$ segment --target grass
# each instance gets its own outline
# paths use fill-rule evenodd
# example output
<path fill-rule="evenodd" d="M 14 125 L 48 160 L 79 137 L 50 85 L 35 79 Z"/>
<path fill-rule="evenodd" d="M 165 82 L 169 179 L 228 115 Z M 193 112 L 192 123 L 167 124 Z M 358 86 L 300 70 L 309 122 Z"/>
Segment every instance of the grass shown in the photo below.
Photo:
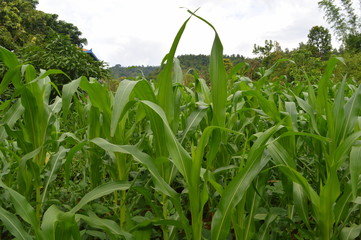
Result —
<path fill-rule="evenodd" d="M 322 77 L 316 85 L 299 81 L 289 83 L 269 78 L 282 60 L 266 71 L 258 81 L 253 81 L 237 74 L 244 64 L 237 65 L 230 73 L 226 73 L 223 61 L 223 47 L 218 34 L 211 24 L 191 11 L 191 17 L 185 21 L 164 61 L 163 69 L 157 80 L 123 80 L 115 93 L 96 80 L 82 77 L 66 84 L 56 98 L 50 99 L 50 91 L 57 90 L 50 77 L 63 72 L 54 69 L 37 73 L 31 65 L 22 65 L 13 53 L 1 47 L 0 59 L 9 68 L 0 85 L 0 94 L 8 92 L 12 97 L 0 103 L 0 123 L 0 238 L 35 239 L 277 239 L 357 239 L 361 230 L 359 223 L 361 152 L 359 141 L 361 136 L 360 112 L 361 89 L 345 77 L 335 84 L 331 81 L 333 70 L 343 60 L 331 57 Z M 181 83 L 182 77 L 178 61 L 174 58 L 177 46 L 191 18 L 198 18 L 215 31 L 210 60 L 210 86 L 195 74 L 195 82 L 187 87 Z"/>

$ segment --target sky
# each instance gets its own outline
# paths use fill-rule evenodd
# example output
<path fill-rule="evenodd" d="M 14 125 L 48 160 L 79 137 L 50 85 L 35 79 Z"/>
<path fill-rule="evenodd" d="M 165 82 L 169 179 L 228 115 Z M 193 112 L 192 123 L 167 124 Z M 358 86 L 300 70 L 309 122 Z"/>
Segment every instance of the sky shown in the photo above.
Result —
<path fill-rule="evenodd" d="M 186 9 L 194 11 L 199 8 L 197 14 L 211 23 L 217 31 L 224 47 L 224 54 L 239 54 L 251 58 L 254 44 L 263 45 L 265 40 L 275 40 L 279 42 L 282 48 L 292 49 L 298 47 L 300 42 L 307 42 L 309 30 L 314 26 L 318 25 L 329 27 L 324 18 L 324 12 L 318 8 L 317 0 L 100 0 L 40 0 L 37 9 L 48 13 L 57 14 L 59 19 L 73 24 L 78 27 L 88 42 L 85 48 L 92 49 L 97 57 L 111 66 L 118 64 L 125 66 L 141 65 L 148 66 L 158 66 L 168 52 L 177 33 L 181 26 L 190 15 Z M 188 54 L 210 54 L 212 43 L 214 39 L 214 32 L 208 25 L 193 16 L 187 25 L 175 55 Z M 333 41 L 334 45 L 338 43 Z"/>

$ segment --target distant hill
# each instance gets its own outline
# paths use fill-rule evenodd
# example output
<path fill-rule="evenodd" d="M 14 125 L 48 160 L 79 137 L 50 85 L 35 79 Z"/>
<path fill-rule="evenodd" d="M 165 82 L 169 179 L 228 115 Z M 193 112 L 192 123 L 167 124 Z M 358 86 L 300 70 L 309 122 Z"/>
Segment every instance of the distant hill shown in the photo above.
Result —
<path fill-rule="evenodd" d="M 160 70 L 160 66 L 140 66 L 124 67 L 118 64 L 110 68 L 111 74 L 113 79 L 126 78 L 134 78 L 143 76 L 148 79 L 155 79 Z M 207 79 L 209 75 L 208 71 L 209 67 L 209 56 L 201 54 L 197 55 L 189 54 L 181 55 L 177 56 L 180 62 L 182 69 L 185 73 L 191 69 L 196 70 L 201 77 Z M 224 55 L 224 59 L 228 59 L 233 66 L 245 60 L 243 56 L 232 54 L 234 55 Z"/>
<path fill-rule="evenodd" d="M 154 74 L 156 73 L 159 68 L 159 66 L 140 66 L 124 67 L 119 64 L 109 68 L 111 75 L 113 79 L 126 78 L 130 78 L 143 77 L 143 76 L 148 79 L 153 78 L 154 78 Z"/>

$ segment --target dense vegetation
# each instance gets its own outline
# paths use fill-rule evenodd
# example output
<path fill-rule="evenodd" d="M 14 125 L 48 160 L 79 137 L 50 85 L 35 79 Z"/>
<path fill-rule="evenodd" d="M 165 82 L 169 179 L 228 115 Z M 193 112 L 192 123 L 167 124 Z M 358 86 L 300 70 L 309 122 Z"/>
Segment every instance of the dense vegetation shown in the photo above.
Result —
<path fill-rule="evenodd" d="M 67 76 L 54 76 L 53 81 L 59 86 L 81 76 L 93 77 L 100 79 L 108 79 L 110 75 L 104 62 L 96 61 L 82 51 L 82 45 L 88 41 L 85 38 L 81 37 L 81 33 L 77 27 L 70 23 L 58 19 L 58 15 L 45 13 L 35 9 L 38 1 L 34 0 L 6 0 L 0 2 L 0 46 L 4 47 L 15 52 L 22 62 L 32 64 L 38 72 L 42 69 L 58 69 L 66 72 Z M 0 77 L 3 77 L 5 69 L 4 65 L 0 65 Z"/>
<path fill-rule="evenodd" d="M 142 75 L 132 79 L 122 79 L 114 92 L 109 87 L 109 82 L 83 76 L 69 80 L 59 91 L 53 79 L 64 74 L 61 70 L 38 70 L 33 64 L 24 64 L 21 55 L 0 47 L 0 60 L 4 65 L 5 72 L 0 84 L 0 94 L 5 97 L 0 103 L 0 239 L 198 239 L 222 240 L 227 239 L 321 239 L 359 239 L 361 231 L 360 219 L 361 129 L 361 88 L 357 69 L 358 51 L 347 46 L 350 37 L 345 37 L 345 51 L 333 53 L 329 46 L 329 32 L 317 26 L 310 33 L 309 42 L 291 51 L 282 51 L 276 41 L 266 41 L 264 46 L 254 46 L 259 58 L 235 62 L 240 56 L 224 56 L 222 43 L 216 31 L 210 56 L 204 58 L 209 64 L 208 80 L 202 77 L 200 69 L 182 69 L 182 57 L 175 58 L 176 48 L 190 19 L 198 19 L 215 28 L 190 11 L 191 16 L 180 29 L 156 79 L 147 79 Z M 55 88 L 57 96 L 50 95 Z M 343 58 L 331 54 L 342 54 Z"/>

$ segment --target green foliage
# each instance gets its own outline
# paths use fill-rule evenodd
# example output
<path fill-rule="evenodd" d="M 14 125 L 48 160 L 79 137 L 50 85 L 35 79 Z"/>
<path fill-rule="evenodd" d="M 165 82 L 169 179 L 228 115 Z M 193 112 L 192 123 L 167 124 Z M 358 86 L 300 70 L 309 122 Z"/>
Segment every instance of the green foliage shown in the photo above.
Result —
<path fill-rule="evenodd" d="M 119 64 L 116 65 L 109 68 L 111 75 L 112 79 L 118 79 L 144 77 L 148 79 L 156 79 L 156 77 L 155 73 L 159 71 L 159 67 L 155 66 L 138 66 L 124 67 Z"/>
<path fill-rule="evenodd" d="M 211 23 L 190 11 L 191 17 L 187 19 L 179 31 L 166 57 L 157 80 L 138 79 L 121 81 L 115 92 L 109 90 L 105 84 L 83 76 L 65 83 L 59 96 L 51 100 L 50 93 L 55 86 L 52 79 L 63 71 L 57 70 L 37 71 L 33 65 L 21 63 L 13 52 L 0 47 L 0 58 L 7 70 L 0 84 L 0 95 L 13 87 L 8 100 L 0 103 L 0 238 L 35 239 L 209 239 L 317 239 L 321 240 L 356 239 L 360 237 L 360 180 L 360 133 L 361 87 L 345 77 L 341 80 L 333 73 L 344 60 L 332 57 L 327 63 L 315 57 L 307 44 L 292 51 L 283 52 L 279 48 L 268 50 L 256 63 L 265 62 L 256 69 L 258 76 L 254 79 L 245 76 L 253 66 L 245 63 L 236 64 L 224 58 L 221 40 Z M 187 86 L 182 84 L 183 74 L 180 61 L 174 55 L 187 24 L 196 17 L 213 29 L 215 34 L 209 61 L 210 85 L 193 71 L 193 79 Z M 53 48 L 70 38 L 59 38 Z M 82 52 L 75 46 L 65 44 L 74 47 L 66 52 Z M 283 59 L 286 55 L 293 61 Z"/>
<path fill-rule="evenodd" d="M 340 6 L 332 0 L 323 0 L 318 2 L 319 7 L 325 11 L 325 16 L 328 23 L 330 23 L 338 40 L 342 41 L 346 50 L 357 51 L 361 45 L 355 44 L 360 42 L 360 35 L 361 25 L 360 18 L 357 14 L 352 0 L 341 0 L 341 6 Z"/>
<path fill-rule="evenodd" d="M 25 1 L 10 0 L 12 1 L 2 1 L 0 9 L 0 33 L 1 31 L 0 39 L 1 45 L 7 49 L 14 50 L 29 43 L 42 43 L 48 35 L 51 35 L 55 33 L 66 35 L 70 37 L 72 43 L 80 46 L 86 42 L 86 38 L 81 38 L 81 33 L 75 25 L 56 19 L 59 17 L 55 14 L 48 14 L 35 9 L 37 1 L 23 0 Z"/>
<path fill-rule="evenodd" d="M 18 52 L 22 60 L 35 66 L 36 66 L 37 70 L 42 69 L 59 69 L 66 73 L 68 76 L 63 75 L 55 76 L 54 81 L 57 85 L 61 85 L 70 81 L 70 79 L 75 79 L 83 76 L 96 78 L 100 80 L 104 80 L 110 78 L 109 73 L 104 62 L 96 61 L 71 42 L 70 38 L 63 35 L 56 34 L 48 37 L 46 41 L 42 44 L 29 44 L 20 49 Z"/>
<path fill-rule="evenodd" d="M 38 71 L 41 69 L 62 69 L 72 78 L 76 78 L 82 75 L 90 77 L 95 77 L 99 79 L 105 79 L 109 77 L 105 64 L 101 62 L 97 63 L 92 59 L 81 53 L 80 49 L 76 49 L 76 46 L 81 47 L 87 40 L 81 37 L 81 33 L 75 25 L 58 19 L 57 14 L 49 14 L 35 9 L 37 1 L 23 0 L 25 1 L 12 0 L 10 1 L 0 1 L 0 45 L 10 50 L 14 50 L 17 55 L 25 62 L 33 64 Z M 55 82 L 60 85 L 69 81 L 64 75 L 53 78 Z M 3 76 L 6 68 L 0 64 L 0 76 Z"/>
<path fill-rule="evenodd" d="M 307 44 L 314 48 L 314 49 L 313 53 L 315 57 L 321 57 L 324 59 L 328 59 L 330 55 L 332 49 L 331 40 L 331 36 L 328 30 L 325 28 L 321 26 L 315 26 L 310 29 L 308 36 L 308 40 Z"/>

